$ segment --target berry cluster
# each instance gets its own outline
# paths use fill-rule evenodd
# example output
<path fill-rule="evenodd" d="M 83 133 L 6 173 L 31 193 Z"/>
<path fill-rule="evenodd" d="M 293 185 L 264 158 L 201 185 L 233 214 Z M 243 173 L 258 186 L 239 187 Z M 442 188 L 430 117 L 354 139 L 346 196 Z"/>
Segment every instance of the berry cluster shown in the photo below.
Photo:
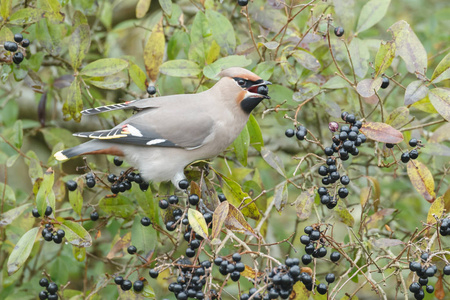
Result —
<path fill-rule="evenodd" d="M 201 262 L 199 266 L 191 267 L 185 266 L 181 267 L 179 276 L 177 278 L 177 282 L 170 283 L 168 287 L 168 290 L 173 293 L 178 300 L 195 299 L 205 299 L 205 295 L 202 291 L 203 286 L 206 284 L 206 278 L 210 275 L 211 269 L 211 262 L 207 260 Z M 149 275 L 153 278 L 157 278 L 157 272 L 153 269 Z M 189 261 L 189 265 L 191 264 Z"/>
<path fill-rule="evenodd" d="M 226 259 L 221 257 L 216 257 L 214 261 L 214 265 L 219 266 L 219 271 L 221 274 L 225 276 L 229 274 L 231 279 L 236 282 L 240 279 L 240 273 L 242 273 L 245 269 L 245 265 L 241 260 L 241 255 L 238 253 L 234 253 L 232 256 L 232 262 L 230 262 Z"/>
<path fill-rule="evenodd" d="M 132 287 L 134 291 L 137 292 L 137 293 L 142 291 L 144 287 L 144 284 L 142 280 L 137 280 L 133 283 L 129 280 L 125 279 L 121 276 L 116 276 L 114 279 L 115 284 L 120 285 L 120 286 L 123 291 L 129 291 Z"/>
<path fill-rule="evenodd" d="M 51 206 L 47 206 L 45 211 L 44 213 L 46 217 L 47 215 L 47 217 L 51 215 L 53 211 L 53 210 Z M 37 218 L 41 217 L 39 213 L 37 208 L 33 208 L 32 211 L 32 213 L 33 217 Z"/>
<path fill-rule="evenodd" d="M 307 134 L 307 129 L 303 126 L 299 126 L 296 130 L 292 129 L 288 129 L 285 131 L 285 135 L 290 138 L 294 136 L 294 135 L 296 136 L 298 140 L 304 140 Z"/>
<path fill-rule="evenodd" d="M 403 152 L 400 158 L 403 163 L 407 163 L 411 160 L 409 159 L 417 159 L 419 155 L 418 149 L 423 146 L 417 139 L 413 138 L 411 140 L 410 138 L 409 145 L 415 148 L 410 151 L 407 151 Z M 386 148 L 391 149 L 394 147 L 394 144 L 391 144 L 387 143 L 386 146 Z"/>
<path fill-rule="evenodd" d="M 56 300 L 59 298 L 57 294 L 58 289 L 58 285 L 57 284 L 53 282 L 49 282 L 47 278 L 43 278 L 39 280 L 39 285 L 46 288 L 46 290 L 41 291 L 39 294 L 39 299 L 43 300 L 47 299 L 52 300 Z"/>
<path fill-rule="evenodd" d="M 414 294 L 414 298 L 418 300 L 424 299 L 425 295 L 424 290 L 421 288 L 424 286 L 427 293 L 434 293 L 434 287 L 428 284 L 429 278 L 433 277 L 437 272 L 437 266 L 428 262 L 429 258 L 429 254 L 425 252 L 421 256 L 421 262 L 413 262 L 415 261 L 410 262 L 409 267 L 411 271 L 416 273 L 419 278 L 417 282 L 413 282 L 408 289 Z M 446 276 L 450 274 L 450 265 L 444 267 L 443 272 Z"/>
<path fill-rule="evenodd" d="M 65 236 L 65 231 L 62 229 L 58 229 L 57 231 L 53 231 L 53 226 L 51 223 L 47 223 L 42 231 L 42 237 L 43 237 L 45 241 L 53 241 L 57 244 L 60 244 Z"/>
<path fill-rule="evenodd" d="M 24 56 L 23 49 L 29 46 L 30 42 L 28 39 L 24 39 L 22 33 L 18 33 L 14 35 L 14 41 L 6 41 L 3 46 L 3 48 L 7 51 L 14 53 L 12 60 L 15 64 L 19 64 L 24 60 Z M 21 48 L 19 52 L 19 46 L 23 47 Z"/>
<path fill-rule="evenodd" d="M 285 264 L 279 266 L 275 268 L 269 273 L 268 277 L 271 281 L 267 288 L 268 293 L 262 299 L 278 299 L 280 297 L 287 300 L 293 289 L 293 285 L 300 280 L 300 276 L 303 274 L 299 265 L 300 262 L 298 258 L 289 258 L 289 257 L 285 260 Z"/>

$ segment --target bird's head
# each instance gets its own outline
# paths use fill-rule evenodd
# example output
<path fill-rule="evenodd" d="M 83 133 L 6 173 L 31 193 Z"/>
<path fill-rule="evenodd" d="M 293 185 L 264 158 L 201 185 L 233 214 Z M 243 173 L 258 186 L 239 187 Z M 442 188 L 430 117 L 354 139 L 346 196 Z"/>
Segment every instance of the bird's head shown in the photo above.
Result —
<path fill-rule="evenodd" d="M 268 86 L 272 83 L 264 80 L 257 75 L 243 68 L 237 67 L 232 67 L 222 71 L 217 75 L 222 78 L 219 82 L 224 85 L 224 86 L 229 92 L 234 91 L 237 93 L 235 100 L 246 113 L 250 113 L 263 99 L 271 99 L 268 95 Z"/>

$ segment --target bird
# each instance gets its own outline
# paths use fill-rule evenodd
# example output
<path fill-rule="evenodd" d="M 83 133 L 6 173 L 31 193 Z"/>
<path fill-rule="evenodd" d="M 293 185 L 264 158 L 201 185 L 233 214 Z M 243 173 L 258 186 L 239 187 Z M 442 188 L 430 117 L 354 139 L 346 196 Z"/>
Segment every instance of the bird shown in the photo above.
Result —
<path fill-rule="evenodd" d="M 108 154 L 118 156 L 124 156 L 127 162 L 138 169 L 142 178 L 147 181 L 158 182 L 171 181 L 177 188 L 182 180 L 186 180 L 184 168 L 191 163 L 198 160 L 214 158 L 225 150 L 238 136 L 246 124 L 253 109 L 264 99 L 270 99 L 267 86 L 272 83 L 264 80 L 249 70 L 239 67 L 232 67 L 221 71 L 218 75 L 219 81 L 206 91 L 196 94 L 183 94 L 164 96 L 131 101 L 83 110 L 81 114 L 87 116 L 115 110 L 133 110 L 135 113 L 112 129 L 74 133 L 74 136 L 92 139 L 74 147 L 54 153 L 54 157 L 59 161 L 64 161 L 76 156 L 95 154 Z"/>

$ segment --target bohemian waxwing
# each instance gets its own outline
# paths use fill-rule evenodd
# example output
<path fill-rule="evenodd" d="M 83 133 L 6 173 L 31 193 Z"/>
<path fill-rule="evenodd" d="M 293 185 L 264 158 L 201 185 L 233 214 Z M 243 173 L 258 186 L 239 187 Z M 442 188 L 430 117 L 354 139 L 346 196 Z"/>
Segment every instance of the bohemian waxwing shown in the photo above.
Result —
<path fill-rule="evenodd" d="M 184 172 L 184 167 L 196 160 L 212 158 L 224 151 L 238 136 L 245 125 L 252 110 L 265 98 L 269 99 L 267 85 L 271 83 L 262 79 L 253 73 L 243 68 L 233 67 L 222 71 L 218 75 L 221 79 L 210 89 L 198 94 L 189 94 L 175 95 L 131 101 L 123 103 L 93 108 L 82 111 L 83 115 L 91 115 L 119 109 L 132 109 L 137 112 L 128 119 L 109 130 L 75 133 L 77 137 L 91 138 L 92 140 L 69 149 L 57 152 L 54 156 L 58 160 L 63 161 L 78 155 L 97 154 L 108 154 L 125 157 L 128 162 L 139 169 L 141 175 L 145 180 L 158 182 L 171 180 L 176 187 L 181 180 L 185 179 Z"/>

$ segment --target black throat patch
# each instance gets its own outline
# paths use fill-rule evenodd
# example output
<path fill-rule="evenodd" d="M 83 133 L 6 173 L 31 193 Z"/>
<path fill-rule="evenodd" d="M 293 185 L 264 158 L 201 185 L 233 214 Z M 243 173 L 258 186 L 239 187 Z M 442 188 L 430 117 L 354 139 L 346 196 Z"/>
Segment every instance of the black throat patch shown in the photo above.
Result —
<path fill-rule="evenodd" d="M 247 97 L 242 100 L 240 104 L 241 108 L 247 113 L 250 114 L 253 109 L 265 98 L 262 97 Z"/>

